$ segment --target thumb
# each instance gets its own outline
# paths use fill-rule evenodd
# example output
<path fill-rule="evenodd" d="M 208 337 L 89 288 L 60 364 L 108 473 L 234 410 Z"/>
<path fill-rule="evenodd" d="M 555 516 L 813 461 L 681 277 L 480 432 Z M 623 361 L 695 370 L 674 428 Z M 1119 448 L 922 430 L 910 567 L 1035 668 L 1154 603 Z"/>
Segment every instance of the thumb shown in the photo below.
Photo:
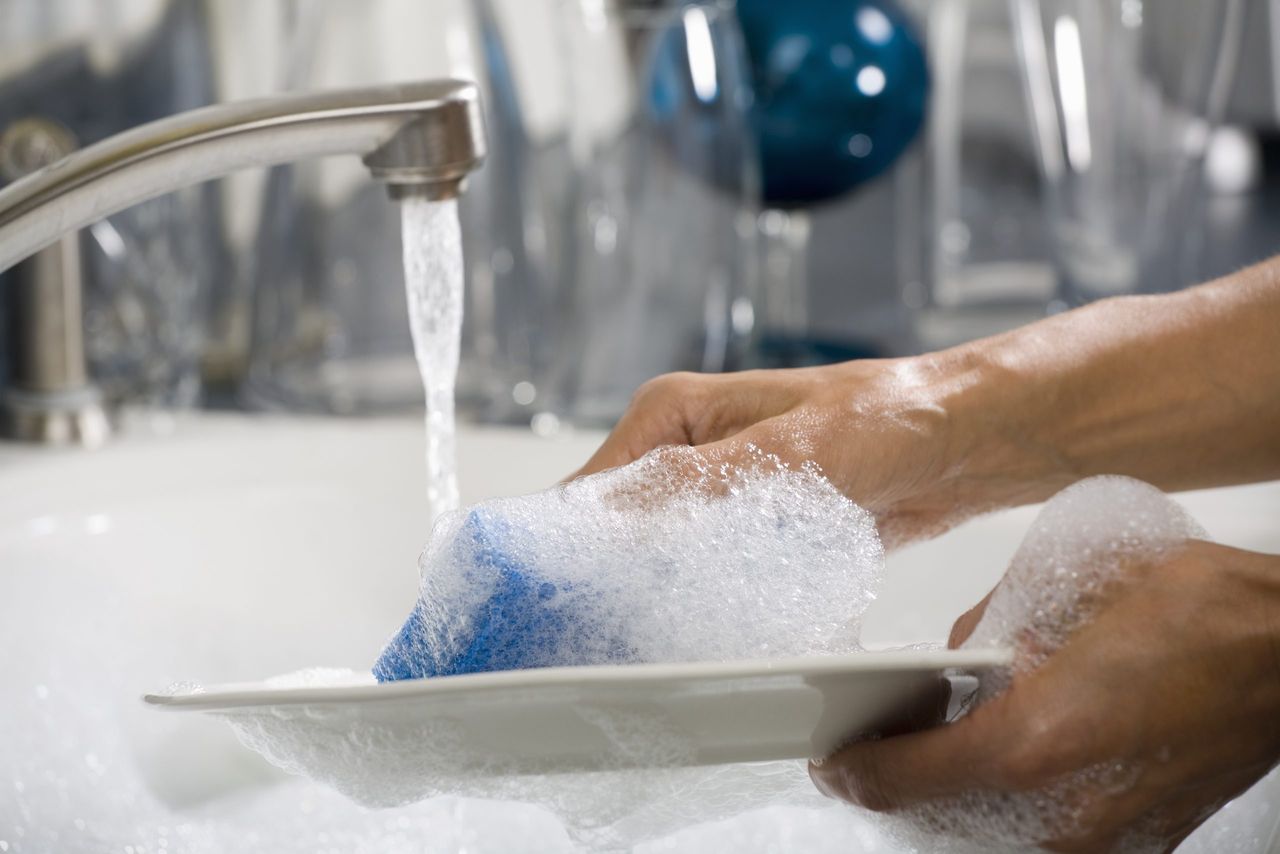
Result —
<path fill-rule="evenodd" d="M 971 635 L 981 621 L 995 591 L 994 589 L 977 604 L 961 615 L 954 623 L 950 633 L 947 645 L 950 649 L 959 648 Z"/>

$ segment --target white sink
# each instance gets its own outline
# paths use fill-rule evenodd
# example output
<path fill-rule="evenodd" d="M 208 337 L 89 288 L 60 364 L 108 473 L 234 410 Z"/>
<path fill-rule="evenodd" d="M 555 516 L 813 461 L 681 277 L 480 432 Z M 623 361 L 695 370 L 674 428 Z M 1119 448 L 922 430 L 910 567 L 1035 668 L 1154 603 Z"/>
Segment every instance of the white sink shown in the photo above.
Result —
<path fill-rule="evenodd" d="M 200 416 L 180 425 L 172 436 L 126 439 L 94 454 L 0 449 L 0 771 L 14 780 L 0 779 L 0 851 L 159 850 L 225 850 L 230 842 L 249 851 L 285 843 L 307 849 L 386 850 L 552 851 L 570 847 L 557 822 L 534 808 L 442 801 L 403 810 L 368 813 L 309 783 L 289 780 L 234 742 L 227 727 L 214 720 L 156 713 L 139 703 L 140 694 L 181 679 L 215 682 L 251 679 L 315 665 L 366 668 L 407 612 L 416 594 L 416 556 L 427 535 L 421 425 L 418 421 L 344 421 Z M 892 557 L 886 585 L 866 624 L 868 642 L 895 643 L 943 638 L 953 619 L 995 583 L 1035 512 L 1027 508 L 980 521 Z M 580 466 L 601 438 L 587 433 L 550 441 L 523 431 L 467 429 L 459 438 L 463 501 L 541 489 Z M 721 848 L 731 839 L 744 852 L 824 837 L 849 852 L 848 812 L 779 810 L 682 833 L 662 850 Z M 1217 538 L 1237 546 L 1280 552 L 1280 486 L 1264 486 L 1190 494 L 1185 503 Z M 1248 827 L 1270 832 L 1261 817 Z"/>

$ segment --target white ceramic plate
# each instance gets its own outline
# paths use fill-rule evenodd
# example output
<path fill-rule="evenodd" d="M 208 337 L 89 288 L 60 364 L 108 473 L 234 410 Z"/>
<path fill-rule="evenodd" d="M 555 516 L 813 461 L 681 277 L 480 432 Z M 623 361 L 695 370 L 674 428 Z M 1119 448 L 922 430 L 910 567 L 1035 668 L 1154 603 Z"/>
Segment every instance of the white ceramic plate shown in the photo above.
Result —
<path fill-rule="evenodd" d="M 418 767 L 433 766 L 442 776 L 496 773 L 552 773 L 636 767 L 699 765 L 826 756 L 843 743 L 912 712 L 914 704 L 933 700 L 938 681 L 949 675 L 979 672 L 1011 662 L 1008 650 L 922 651 L 912 650 L 734 662 L 552 668 L 466 675 L 378 684 L 369 676 L 334 686 L 282 688 L 259 682 L 211 686 L 198 693 L 148 694 L 145 702 L 171 710 L 210 712 L 229 720 L 248 744 L 289 769 L 324 777 L 323 763 L 378 762 L 378 757 L 345 750 L 345 744 L 376 745 L 376 751 Z"/>

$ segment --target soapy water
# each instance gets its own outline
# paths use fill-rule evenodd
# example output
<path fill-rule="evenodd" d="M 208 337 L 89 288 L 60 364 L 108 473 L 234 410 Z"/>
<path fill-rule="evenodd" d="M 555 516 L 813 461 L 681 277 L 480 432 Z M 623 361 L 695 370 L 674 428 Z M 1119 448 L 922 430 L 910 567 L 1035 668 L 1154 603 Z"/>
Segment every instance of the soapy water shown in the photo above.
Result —
<path fill-rule="evenodd" d="M 488 639 L 526 645 L 491 667 L 704 660 L 857 651 L 860 619 L 880 580 L 882 552 L 867 514 L 844 498 L 814 468 L 789 469 L 762 453 L 748 470 L 703 467 L 701 483 L 686 491 L 665 480 L 669 471 L 689 472 L 692 449 L 663 449 L 627 467 L 531 496 L 494 501 L 442 521 L 422 559 L 422 595 L 409 637 L 392 643 L 396 654 L 432 674 L 460 672 L 511 564 L 523 568 L 527 588 L 552 591 L 517 603 L 520 610 L 544 610 L 546 621 L 522 622 L 513 636 L 489 629 Z M 619 720 L 615 710 L 594 709 L 615 753 L 655 768 L 521 777 L 499 767 L 471 770 L 456 750 L 461 738 L 437 721 L 408 736 L 355 717 L 318 724 L 302 710 L 228 715 L 244 742 L 287 769 L 323 780 L 356 800 L 376 804 L 404 803 L 447 793 L 538 804 L 561 817 L 574 841 L 596 848 L 617 848 L 757 807 L 813 804 L 813 791 L 801 763 L 780 762 L 706 768 L 660 768 L 691 748 L 659 718 Z M 1066 490 L 1045 506 L 1017 554 L 967 647 L 1016 647 L 1014 667 L 984 676 L 975 703 L 1002 694 L 1014 676 L 1036 669 L 1092 616 L 1090 603 L 1134 560 L 1151 559 L 1205 533 L 1177 504 L 1149 485 L 1122 478 L 1094 478 Z M 922 852 L 1034 852 L 1037 841 L 1072 831 L 1074 794 L 1086 788 L 1124 793 L 1140 771 L 1120 762 L 1093 767 L 1040 792 L 1023 795 L 971 794 L 868 820 L 900 850 Z M 1163 839 L 1134 837 L 1125 851 L 1163 851 Z M 477 518 L 500 538 L 473 536 Z"/>
<path fill-rule="evenodd" d="M 556 817 L 573 843 L 589 851 L 623 850 L 704 822 L 725 819 L 758 808 L 780 805 L 822 807 L 822 799 L 811 786 L 803 762 L 771 762 L 716 766 L 628 769 L 552 774 L 513 774 L 499 765 L 477 771 L 457 748 L 458 738 L 448 722 L 437 719 L 414 728 L 403 725 L 380 727 L 361 714 L 350 714 L 331 706 L 318 721 L 309 710 L 250 710 L 225 715 L 242 742 L 286 770 L 317 779 L 369 807 L 425 802 L 445 796 L 532 805 Z M 612 741 L 612 751 L 656 761 L 679 759 L 685 745 L 660 719 L 601 707 L 581 710 Z"/>
<path fill-rule="evenodd" d="M 883 553 L 871 516 L 836 490 L 813 466 L 792 470 L 757 450 L 752 466 L 731 468 L 704 465 L 695 450 L 671 448 L 652 453 L 636 463 L 528 496 L 493 500 L 441 519 L 421 560 L 422 592 L 409 637 L 395 641 L 402 671 L 419 664 L 431 675 L 553 665 L 699 661 L 856 652 L 862 614 L 873 600 L 883 569 Z M 573 839 L 594 849 L 626 847 L 704 821 L 778 803 L 820 803 L 802 762 L 687 768 L 693 746 L 662 714 L 580 704 L 579 713 L 605 741 L 605 771 L 533 775 L 517 764 L 475 767 L 459 727 L 446 712 L 415 727 L 350 707 L 249 709 L 225 715 L 243 742 L 286 770 L 317 778 L 365 805 L 392 806 L 447 794 L 536 803 L 560 816 Z M 676 471 L 700 471 L 691 489 L 673 480 Z M 315 682 L 315 672 L 292 678 Z"/>
<path fill-rule="evenodd" d="M 553 586 L 555 595 L 520 603 L 523 608 L 557 609 L 560 616 L 514 637 L 532 648 L 516 666 L 694 660 L 857 651 L 859 621 L 879 582 L 882 554 L 866 513 L 842 497 L 814 468 L 791 470 L 761 453 L 746 471 L 707 467 L 696 489 L 683 491 L 664 479 L 671 470 L 689 471 L 693 450 L 668 448 L 627 467 L 531 496 L 495 501 L 443 520 L 422 559 L 422 599 L 411 658 L 430 661 L 432 672 L 452 672 L 501 581 L 489 557 L 495 544 L 467 535 L 478 511 L 503 521 L 502 556 L 538 573 L 528 586 Z M 378 806 L 405 803 L 447 794 L 537 804 L 563 820 L 571 839 L 594 850 L 620 848 L 758 808 L 817 806 L 803 763 L 787 762 L 521 776 L 501 767 L 472 768 L 458 751 L 459 735 L 437 720 L 412 733 L 329 708 L 320 721 L 305 709 L 272 709 L 226 715 L 243 742 L 288 770 L 321 780 L 356 800 Z M 1043 508 L 967 647 L 1017 647 L 1015 666 L 984 678 L 976 703 L 1003 692 L 1014 675 L 1035 669 L 1091 616 L 1089 603 L 1131 560 L 1152 558 L 1204 533 L 1178 505 L 1150 486 L 1122 478 L 1095 478 L 1065 491 Z M 1073 794 L 1085 786 L 1123 793 L 1136 779 L 1137 769 L 1117 763 L 1092 768 L 1045 791 L 1024 795 L 972 794 L 889 815 L 866 816 L 860 834 L 901 852 L 1034 852 L 1037 842 L 1071 829 Z M 614 753 L 642 766 L 678 761 L 691 747 L 659 717 L 625 716 L 603 707 L 592 710 Z M 1162 851 L 1161 840 L 1135 838 L 1126 851 Z M 1264 851 L 1261 842 L 1224 848 L 1220 838 L 1213 850 Z"/>
<path fill-rule="evenodd" d="M 48 573 L 21 562 L 0 575 L 0 648 L 21 653 L 0 656 L 0 732 L 0 852 L 216 852 L 232 850 L 286 852 L 562 852 L 621 847 L 639 839 L 638 852 L 799 851 L 827 854 L 874 854 L 1001 849 L 974 840 L 1001 838 L 1004 850 L 1027 850 L 1028 830 L 1061 820 L 1047 794 L 1007 804 L 984 798 L 938 806 L 931 815 L 904 814 L 889 820 L 824 800 L 811 788 L 802 762 L 523 778 L 474 779 L 459 791 L 403 807 L 368 810 L 326 785 L 277 775 L 250 754 L 212 740 L 221 730 L 213 721 L 146 710 L 136 699 L 141 685 L 162 685 L 191 666 L 191 647 L 159 640 L 181 636 L 188 617 L 141 612 L 87 572 Z M 992 602 L 987 623 L 970 643 L 1003 643 L 1039 609 L 1054 612 L 1055 620 L 1078 621 L 1070 586 L 1059 580 L 1049 557 L 1108 540 L 1102 532 L 1133 518 L 1137 527 L 1118 539 L 1135 554 L 1167 547 L 1181 518 L 1165 497 L 1128 483 L 1082 484 L 1045 509 L 1012 565 L 1005 593 Z M 1276 773 L 1227 806 L 1178 849 L 1183 854 L 1255 854 L 1272 850 L 1280 802 L 1280 775 Z M 224 795 L 182 801 L 159 779 L 158 755 L 176 737 L 184 740 L 184 764 L 166 773 L 194 783 L 220 773 L 240 781 Z M 655 737 L 642 721 L 620 721 L 619 739 L 639 742 Z M 310 684 L 327 684 L 371 675 L 313 671 L 295 678 Z M 919 834 L 922 822 L 948 831 L 942 839 Z M 207 750 L 190 752 L 194 733 L 211 740 Z M 218 645 L 235 639 L 218 632 Z M 1103 583 L 1099 574 L 1084 583 Z"/>
<path fill-rule="evenodd" d="M 432 520 L 458 507 L 459 493 L 456 466 L 455 386 L 459 360 L 463 307 L 463 261 L 460 226 L 456 200 L 437 201 L 411 196 L 401 202 L 403 255 L 408 313 L 416 357 L 424 388 L 426 407 L 426 461 L 428 505 Z"/>

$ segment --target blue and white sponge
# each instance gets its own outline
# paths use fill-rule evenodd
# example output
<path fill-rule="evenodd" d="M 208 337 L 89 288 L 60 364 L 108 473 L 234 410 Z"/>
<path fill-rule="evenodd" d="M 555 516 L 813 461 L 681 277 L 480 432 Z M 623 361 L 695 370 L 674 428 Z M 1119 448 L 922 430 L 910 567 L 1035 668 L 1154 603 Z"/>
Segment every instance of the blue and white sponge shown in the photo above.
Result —
<path fill-rule="evenodd" d="M 492 508 L 480 507 L 468 512 L 449 545 L 449 560 L 440 562 L 456 573 L 460 585 L 445 595 L 444 584 L 424 583 L 424 594 L 397 635 L 387 644 L 372 672 L 380 682 L 419 678 L 595 662 L 579 660 L 569 651 L 576 646 L 580 654 L 594 647 L 593 641 L 610 627 L 594 625 L 594 614 L 583 610 L 574 592 L 575 583 L 565 579 L 549 580 L 519 556 L 529 533 L 519 530 Z M 606 661 L 623 660 L 622 648 L 597 650 Z M 575 639 L 588 642 L 577 646 Z"/>
<path fill-rule="evenodd" d="M 871 516 L 837 491 L 814 467 L 791 468 L 757 451 L 747 466 L 713 466 L 692 449 L 660 449 L 631 465 L 528 496 L 488 501 L 442 519 L 422 556 L 420 598 L 406 622 L 386 646 L 372 671 L 380 682 L 491 671 L 567 665 L 718 660 L 856 651 L 862 613 L 874 597 L 883 570 L 883 553 Z"/>

